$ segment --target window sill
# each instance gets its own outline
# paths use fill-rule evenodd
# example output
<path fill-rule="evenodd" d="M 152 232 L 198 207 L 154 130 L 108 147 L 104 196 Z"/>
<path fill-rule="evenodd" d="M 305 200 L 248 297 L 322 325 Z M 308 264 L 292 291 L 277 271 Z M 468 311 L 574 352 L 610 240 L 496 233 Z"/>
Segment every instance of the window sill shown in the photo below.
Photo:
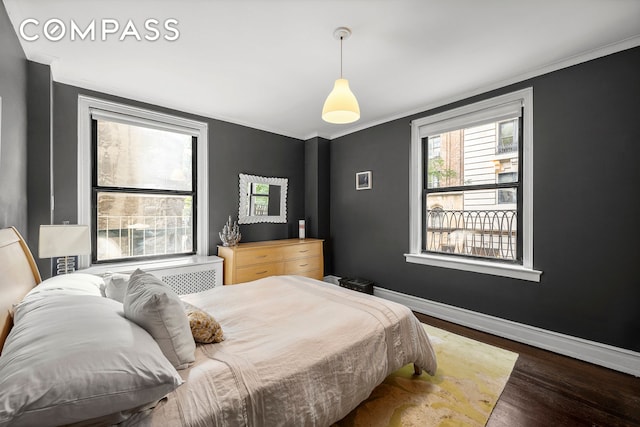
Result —
<path fill-rule="evenodd" d="M 152 270 L 165 269 L 188 266 L 219 261 L 223 259 L 216 256 L 210 256 L 190 255 L 180 257 L 149 261 L 135 261 L 117 262 L 101 264 L 97 264 L 85 269 L 77 270 L 79 272 L 98 275 L 102 275 L 108 272 L 117 273 L 131 273 L 139 268 L 143 270 Z"/>
<path fill-rule="evenodd" d="M 442 255 L 421 254 L 405 254 L 406 262 L 433 266 L 460 270 L 492 275 L 513 278 L 535 282 L 539 282 L 542 271 L 532 269 L 517 265 L 511 265 L 473 259 L 467 259 Z"/>

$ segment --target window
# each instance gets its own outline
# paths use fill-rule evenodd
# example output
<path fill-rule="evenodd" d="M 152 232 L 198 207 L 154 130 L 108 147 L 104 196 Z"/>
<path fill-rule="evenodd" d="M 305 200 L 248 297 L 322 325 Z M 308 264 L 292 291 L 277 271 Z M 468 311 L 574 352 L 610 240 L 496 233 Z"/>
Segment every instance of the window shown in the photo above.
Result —
<path fill-rule="evenodd" d="M 256 216 L 264 216 L 269 215 L 269 185 L 260 183 L 250 183 L 250 196 L 249 200 L 250 202 L 249 211 L 250 209 L 249 215 Z"/>
<path fill-rule="evenodd" d="M 427 177 L 429 185 L 433 187 L 439 187 L 440 183 L 440 175 L 437 171 L 442 168 L 443 160 L 441 157 L 441 141 L 440 136 L 433 136 L 428 147 L 428 160 L 430 164 L 429 171 Z"/>
<path fill-rule="evenodd" d="M 405 255 L 408 262 L 418 263 L 538 281 L 541 272 L 533 270 L 532 210 L 532 89 L 527 89 L 413 121 L 412 126 L 411 174 L 410 179 L 410 252 Z"/>
<path fill-rule="evenodd" d="M 518 138 L 519 134 L 518 129 L 518 120 L 511 120 L 507 121 L 498 123 L 498 136 L 497 153 L 506 153 L 518 151 Z"/>
<path fill-rule="evenodd" d="M 78 104 L 79 131 L 78 140 L 78 223 L 92 225 L 92 254 L 79 260 L 81 268 L 88 267 L 93 263 L 162 258 L 195 255 L 208 255 L 207 146 L 207 124 L 106 101 L 80 96 Z"/>
<path fill-rule="evenodd" d="M 92 220 L 94 240 L 93 262 L 194 253 L 194 210 L 197 205 L 196 186 L 195 150 L 197 138 L 187 134 L 106 120 L 93 117 L 92 121 L 93 127 L 92 150 L 94 157 L 92 204 L 97 212 Z"/>
<path fill-rule="evenodd" d="M 517 190 L 513 188 L 503 188 L 497 190 L 497 194 L 498 204 L 517 204 Z M 503 172 L 498 174 L 498 184 L 510 183 L 514 183 L 518 182 L 518 172 Z"/>
<path fill-rule="evenodd" d="M 440 156 L 441 141 L 439 136 L 433 136 L 429 145 L 428 158 L 430 160 L 435 158 L 439 158 Z"/>

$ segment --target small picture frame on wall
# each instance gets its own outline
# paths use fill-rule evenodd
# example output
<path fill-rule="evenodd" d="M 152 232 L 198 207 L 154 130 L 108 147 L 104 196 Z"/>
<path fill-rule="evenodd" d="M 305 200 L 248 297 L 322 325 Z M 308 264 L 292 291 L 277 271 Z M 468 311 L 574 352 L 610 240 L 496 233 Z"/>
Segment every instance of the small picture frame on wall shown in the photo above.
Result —
<path fill-rule="evenodd" d="M 355 178 L 356 190 L 367 190 L 372 188 L 372 171 L 364 171 L 362 172 L 357 172 Z"/>

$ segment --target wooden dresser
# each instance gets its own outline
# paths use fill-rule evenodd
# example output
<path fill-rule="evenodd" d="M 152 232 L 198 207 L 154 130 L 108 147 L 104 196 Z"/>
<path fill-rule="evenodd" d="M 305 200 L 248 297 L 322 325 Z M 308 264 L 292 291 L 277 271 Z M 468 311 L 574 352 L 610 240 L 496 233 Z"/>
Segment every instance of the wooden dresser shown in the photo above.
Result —
<path fill-rule="evenodd" d="M 323 274 L 323 239 L 289 239 L 244 243 L 228 247 L 218 245 L 218 256 L 224 259 L 224 284 L 226 285 L 242 283 L 269 276 L 287 274 L 305 276 L 322 280 Z"/>

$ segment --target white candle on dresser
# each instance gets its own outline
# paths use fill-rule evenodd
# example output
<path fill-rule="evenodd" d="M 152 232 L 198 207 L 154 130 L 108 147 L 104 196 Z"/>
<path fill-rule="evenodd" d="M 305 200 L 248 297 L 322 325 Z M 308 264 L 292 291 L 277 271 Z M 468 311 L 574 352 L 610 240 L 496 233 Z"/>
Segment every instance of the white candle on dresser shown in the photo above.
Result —
<path fill-rule="evenodd" d="M 305 220 L 299 220 L 299 238 L 301 239 L 305 239 Z"/>

